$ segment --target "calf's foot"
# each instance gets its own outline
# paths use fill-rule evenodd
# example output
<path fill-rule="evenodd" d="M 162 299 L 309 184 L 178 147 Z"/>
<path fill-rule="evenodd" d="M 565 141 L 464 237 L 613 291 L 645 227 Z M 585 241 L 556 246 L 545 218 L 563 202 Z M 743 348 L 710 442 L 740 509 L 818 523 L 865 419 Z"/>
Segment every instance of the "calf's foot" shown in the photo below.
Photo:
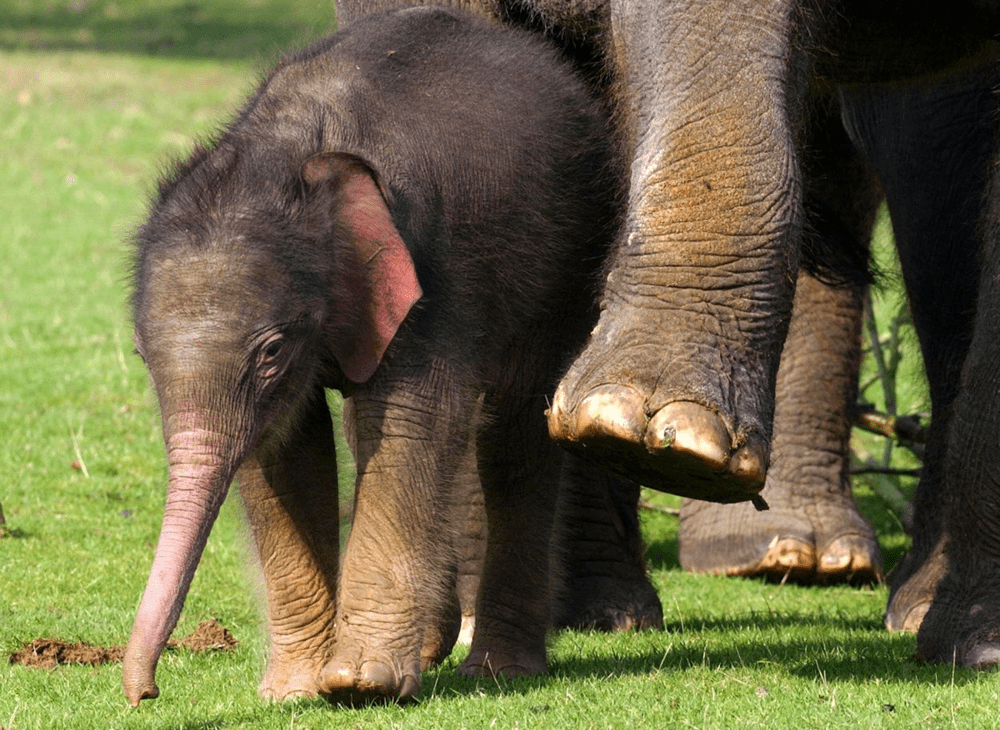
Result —
<path fill-rule="evenodd" d="M 522 648 L 514 647 L 491 649 L 476 646 L 475 639 L 470 653 L 459 669 L 460 675 L 468 677 L 495 677 L 502 676 L 509 679 L 534 674 L 544 674 L 548 672 L 547 664 L 544 652 L 526 651 Z"/>
<path fill-rule="evenodd" d="M 413 698 L 420 690 L 419 658 L 409 662 L 383 653 L 363 653 L 357 649 L 349 650 L 345 647 L 337 647 L 333 656 L 320 672 L 319 679 L 320 694 L 324 695 L 330 702 L 355 706 L 391 701 L 406 702 Z"/>
<path fill-rule="evenodd" d="M 258 687 L 258 693 L 264 699 L 270 701 L 282 701 L 298 697 L 314 698 L 320 693 L 319 674 L 325 662 L 321 659 L 315 660 L 294 660 L 289 658 L 279 659 L 272 657 L 269 661 L 263 677 Z"/>
<path fill-rule="evenodd" d="M 655 629 L 663 629 L 663 615 L 661 602 L 653 586 L 645 576 L 639 576 L 631 580 L 595 577 L 574 582 L 572 589 L 560 602 L 561 611 L 556 621 L 556 627 L 583 630 L 594 630 L 608 632 Z"/>

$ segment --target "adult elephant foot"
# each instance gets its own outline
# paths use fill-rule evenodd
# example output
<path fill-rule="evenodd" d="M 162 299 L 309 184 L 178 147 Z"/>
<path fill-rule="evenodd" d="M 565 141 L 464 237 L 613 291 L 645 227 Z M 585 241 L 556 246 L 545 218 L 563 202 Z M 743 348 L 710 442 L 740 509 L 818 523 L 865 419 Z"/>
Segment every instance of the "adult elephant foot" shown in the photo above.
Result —
<path fill-rule="evenodd" d="M 983 669 L 1000 664 L 1000 590 L 996 576 L 1000 575 L 1000 566 L 977 566 L 951 572 L 943 578 L 920 626 L 917 643 L 919 656 L 931 663 L 948 663 Z"/>
<path fill-rule="evenodd" d="M 867 584 L 880 582 L 882 578 L 882 558 L 875 534 L 850 500 L 834 499 L 812 503 L 809 510 L 791 508 L 788 502 L 771 495 L 766 488 L 763 496 L 770 505 L 769 511 L 759 512 L 748 505 L 719 505 L 687 499 L 682 505 L 680 521 L 680 564 L 686 570 L 739 577 L 761 577 L 777 581 L 791 581 L 807 584 Z"/>
<path fill-rule="evenodd" d="M 855 505 L 850 485 L 849 445 L 858 378 L 863 289 L 859 286 L 830 286 L 802 271 L 798 278 L 793 313 L 778 372 L 772 446 L 773 458 L 762 495 L 770 509 L 760 513 L 748 505 L 717 505 L 688 499 L 682 505 L 679 537 L 681 566 L 689 570 L 735 576 L 756 576 L 807 583 L 870 583 L 882 580 L 882 559 L 876 536 Z M 846 215 L 845 230 L 853 230 L 858 241 L 867 236 L 878 196 L 867 197 L 867 212 L 858 220 Z M 847 189 L 864 190 L 863 180 L 857 180 Z M 822 233 L 822 218 L 812 226 Z"/>
<path fill-rule="evenodd" d="M 582 355 L 560 384 L 548 413 L 550 435 L 578 454 L 600 463 L 645 485 L 662 491 L 719 502 L 737 502 L 754 498 L 763 486 L 768 458 L 768 446 L 758 433 L 731 428 L 717 410 L 693 401 L 672 401 L 657 407 L 655 394 L 642 392 L 632 385 L 610 385 L 600 377 L 588 377 Z M 585 381 L 604 383 L 589 387 Z"/>
<path fill-rule="evenodd" d="M 943 543 L 940 541 L 929 553 L 922 551 L 925 556 L 921 561 L 921 553 L 915 546 L 907 556 L 894 578 L 891 593 L 884 620 L 886 628 L 891 631 L 918 632 L 935 599 L 938 586 L 947 572 L 947 559 L 944 553 Z"/>

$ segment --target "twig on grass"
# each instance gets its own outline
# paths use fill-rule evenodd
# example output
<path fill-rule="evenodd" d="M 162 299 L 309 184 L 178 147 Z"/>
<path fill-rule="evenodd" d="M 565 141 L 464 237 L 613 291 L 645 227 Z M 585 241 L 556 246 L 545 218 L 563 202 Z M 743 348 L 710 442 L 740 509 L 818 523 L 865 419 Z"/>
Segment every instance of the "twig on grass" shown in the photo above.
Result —
<path fill-rule="evenodd" d="M 78 438 L 78 434 L 74 433 L 71 427 L 70 434 L 76 458 L 74 462 L 74 468 L 79 468 L 86 479 L 90 479 L 90 475 L 80 449 Z M 82 435 L 82 425 L 81 425 L 79 435 Z"/>

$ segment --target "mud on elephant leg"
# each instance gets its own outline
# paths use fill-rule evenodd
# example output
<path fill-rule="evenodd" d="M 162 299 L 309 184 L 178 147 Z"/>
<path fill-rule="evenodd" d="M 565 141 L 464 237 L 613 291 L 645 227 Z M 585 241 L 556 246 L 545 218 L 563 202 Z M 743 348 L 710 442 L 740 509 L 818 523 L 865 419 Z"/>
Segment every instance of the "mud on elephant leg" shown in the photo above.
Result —
<path fill-rule="evenodd" d="M 457 547 L 457 565 L 452 576 L 452 567 L 446 570 L 442 609 L 437 615 L 432 616 L 424 631 L 423 644 L 421 651 L 421 669 L 425 670 L 442 662 L 450 653 L 460 638 L 460 631 L 464 626 L 463 610 L 468 604 L 471 615 L 481 563 L 470 566 L 466 553 L 469 541 L 459 537 Z M 485 544 L 485 519 L 483 515 L 482 500 L 474 463 L 474 444 L 470 444 L 469 452 L 472 464 L 467 460 L 460 469 L 455 481 L 457 486 L 455 504 L 468 505 L 465 495 L 472 489 L 480 493 L 477 510 L 473 504 L 473 513 L 483 527 L 483 548 Z M 348 397 L 343 400 L 342 419 L 344 437 L 356 462 L 358 454 L 354 399 Z M 461 526 L 461 530 L 447 529 L 451 534 L 468 534 L 464 526 L 469 524 L 468 515 L 460 508 L 448 525 Z M 475 575 L 475 585 L 472 589 L 472 599 L 467 603 L 463 591 L 467 591 L 467 573 L 470 569 Z M 462 486 L 471 465 L 471 478 L 475 483 L 470 487 Z"/>
<path fill-rule="evenodd" d="M 314 396 L 295 432 L 274 448 L 262 447 L 241 466 L 237 479 L 266 588 L 268 629 L 270 645 L 267 667 L 258 692 L 267 699 L 283 700 L 296 695 L 314 696 L 318 693 L 317 677 L 332 642 L 339 549 L 339 516 L 337 470 L 331 418 L 321 389 Z"/>

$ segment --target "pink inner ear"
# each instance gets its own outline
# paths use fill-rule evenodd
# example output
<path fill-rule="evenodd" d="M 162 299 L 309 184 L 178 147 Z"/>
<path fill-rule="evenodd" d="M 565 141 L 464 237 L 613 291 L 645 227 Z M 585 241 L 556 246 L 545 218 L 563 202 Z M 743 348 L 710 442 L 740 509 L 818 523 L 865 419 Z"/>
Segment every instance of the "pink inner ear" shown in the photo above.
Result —
<path fill-rule="evenodd" d="M 332 343 L 333 350 L 346 376 L 356 383 L 366 382 L 375 371 L 397 330 L 413 305 L 422 295 L 412 260 L 392 221 L 384 199 L 371 176 L 358 166 L 353 166 L 341 187 L 342 203 L 341 220 L 347 223 L 356 258 L 362 271 L 364 292 L 350 292 L 350 296 L 357 297 L 356 306 L 361 319 L 352 343 Z"/>

